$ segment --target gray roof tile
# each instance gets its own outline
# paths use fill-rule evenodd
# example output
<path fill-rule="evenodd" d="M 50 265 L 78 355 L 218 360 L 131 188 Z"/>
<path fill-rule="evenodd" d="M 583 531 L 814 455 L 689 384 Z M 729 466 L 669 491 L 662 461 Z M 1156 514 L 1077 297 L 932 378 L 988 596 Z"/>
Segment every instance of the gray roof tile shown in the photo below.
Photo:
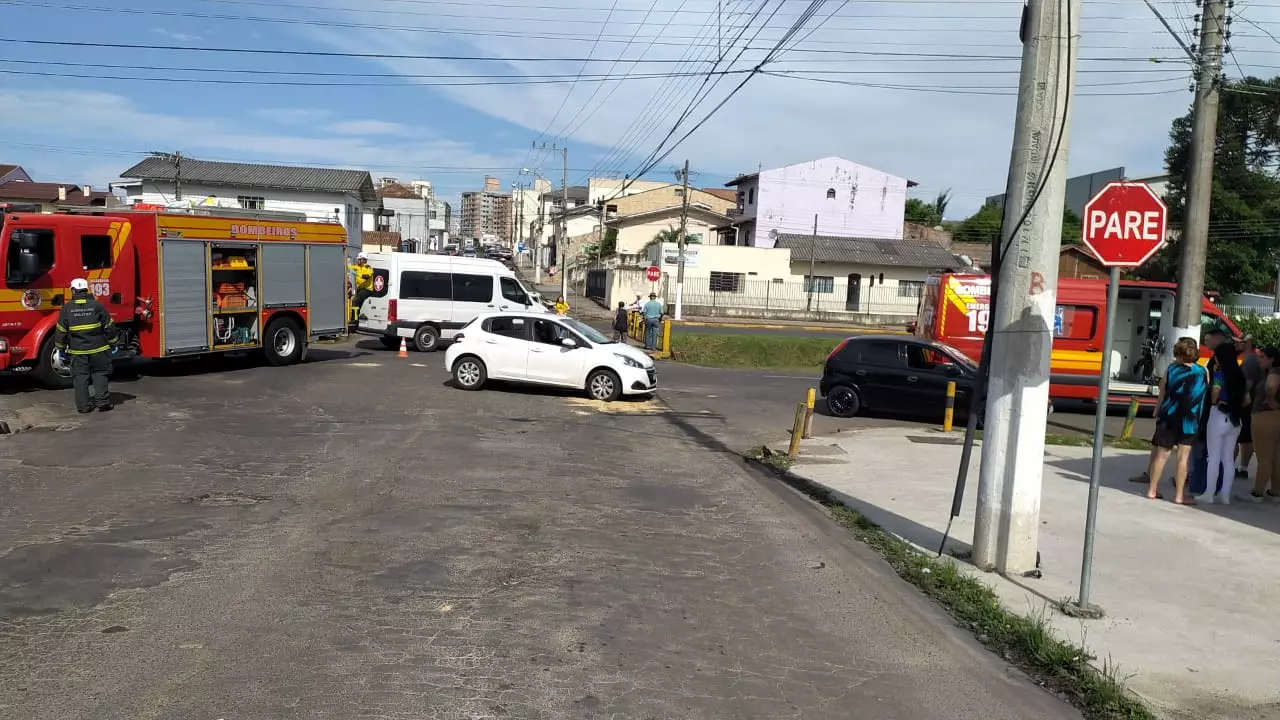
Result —
<path fill-rule="evenodd" d="M 776 247 L 791 249 L 793 260 L 810 258 L 811 248 L 815 261 L 931 269 L 942 269 L 962 265 L 953 254 L 937 245 L 910 241 L 820 235 L 816 236 L 791 234 L 779 234 L 776 239 Z"/>
<path fill-rule="evenodd" d="M 371 202 L 377 199 L 371 175 L 367 171 L 258 164 L 205 161 L 183 157 L 182 164 L 182 181 L 220 186 L 300 190 L 324 192 L 357 192 L 363 201 Z M 121 178 L 149 180 L 174 180 L 177 174 L 176 166 L 166 158 L 149 157 L 122 173 Z"/>

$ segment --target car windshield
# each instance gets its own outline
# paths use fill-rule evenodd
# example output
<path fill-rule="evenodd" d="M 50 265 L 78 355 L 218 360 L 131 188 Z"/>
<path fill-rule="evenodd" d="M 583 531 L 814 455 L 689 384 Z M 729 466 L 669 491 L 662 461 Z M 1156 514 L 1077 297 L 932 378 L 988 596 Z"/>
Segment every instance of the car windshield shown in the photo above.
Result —
<path fill-rule="evenodd" d="M 594 328 L 579 321 L 572 318 L 565 317 L 561 319 L 564 324 L 585 337 L 591 342 L 597 344 L 609 344 L 614 342 Z"/>
<path fill-rule="evenodd" d="M 975 362 L 962 352 L 955 348 L 942 343 L 934 343 L 934 347 L 948 355 L 959 364 L 967 368 L 976 370 L 978 366 Z"/>

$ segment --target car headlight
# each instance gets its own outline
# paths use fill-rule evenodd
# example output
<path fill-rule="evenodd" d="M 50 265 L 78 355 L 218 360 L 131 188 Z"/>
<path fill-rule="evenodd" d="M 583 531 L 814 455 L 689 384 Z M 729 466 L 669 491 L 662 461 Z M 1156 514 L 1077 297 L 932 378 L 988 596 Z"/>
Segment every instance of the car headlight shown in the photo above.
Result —
<path fill-rule="evenodd" d="M 615 356 L 622 360 L 627 366 L 637 368 L 642 370 L 645 366 L 635 359 L 620 353 L 615 353 Z"/>

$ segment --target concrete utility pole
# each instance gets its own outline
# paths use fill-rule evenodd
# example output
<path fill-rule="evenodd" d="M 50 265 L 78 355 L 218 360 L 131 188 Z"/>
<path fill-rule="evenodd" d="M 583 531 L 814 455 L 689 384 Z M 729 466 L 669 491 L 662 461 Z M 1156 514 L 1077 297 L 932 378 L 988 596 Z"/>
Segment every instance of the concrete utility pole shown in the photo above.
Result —
<path fill-rule="evenodd" d="M 1183 228 L 1180 240 L 1176 303 L 1174 315 L 1174 336 L 1168 344 L 1170 350 L 1177 338 L 1185 337 L 1200 338 L 1200 323 L 1206 261 L 1216 134 L 1218 120 L 1226 4 L 1224 0 L 1206 0 L 1203 7 L 1199 52 L 1197 60 L 1195 99 Z"/>
<path fill-rule="evenodd" d="M 1056 289 L 1067 164 L 1068 137 L 1082 0 L 1070 0 L 1065 17 L 1058 0 L 1030 0 L 1023 17 L 1023 49 L 1015 130 L 1002 228 L 997 305 L 989 310 L 990 369 L 976 513 L 973 561 L 978 567 L 1014 576 L 1034 569 L 1036 563 L 1051 350 L 1056 302 Z M 978 328 L 983 329 L 986 312 L 974 307 Z"/>
<path fill-rule="evenodd" d="M 808 293 L 806 311 L 811 311 L 813 298 L 815 282 L 814 274 L 816 269 L 816 248 L 819 214 L 815 213 L 814 219 L 813 232 L 811 237 L 810 258 L 810 262 L 808 278 Z"/>
<path fill-rule="evenodd" d="M 682 309 L 684 276 L 688 210 L 689 204 L 689 164 L 686 158 L 681 174 L 682 182 L 682 206 L 679 233 L 677 240 L 678 245 L 677 262 L 677 278 L 675 294 L 674 320 L 683 320 Z"/>
<path fill-rule="evenodd" d="M 535 285 L 541 282 L 540 246 L 542 245 L 544 237 L 544 223 L 545 203 L 541 194 L 539 196 L 538 232 L 534 241 L 533 258 L 535 273 Z"/>

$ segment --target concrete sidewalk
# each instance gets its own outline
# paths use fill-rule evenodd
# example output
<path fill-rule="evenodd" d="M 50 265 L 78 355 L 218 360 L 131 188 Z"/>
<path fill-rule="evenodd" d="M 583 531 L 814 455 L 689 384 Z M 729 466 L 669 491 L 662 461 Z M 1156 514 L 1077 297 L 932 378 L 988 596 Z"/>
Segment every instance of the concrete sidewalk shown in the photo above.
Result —
<path fill-rule="evenodd" d="M 1280 592 L 1280 505 L 1237 502 L 1231 505 L 1187 508 L 1145 499 L 1145 487 L 1125 480 L 1145 468 L 1146 452 L 1109 450 L 1105 458 L 1093 569 L 1092 600 L 1107 612 L 1103 619 L 1083 622 L 1053 610 L 1053 603 L 1077 596 L 1092 448 L 1051 446 L 1046 449 L 1040 539 L 1043 579 L 1007 578 L 965 567 L 994 587 L 1008 609 L 1028 613 L 1044 612 L 1062 635 L 1089 648 L 1100 659 L 1116 663 L 1131 688 L 1170 718 L 1253 720 L 1280 718 L 1280 626 L 1272 593 Z M 856 431 L 805 442 L 793 474 L 833 490 L 841 500 L 891 532 L 935 553 L 945 529 L 961 450 L 957 437 L 929 431 L 892 428 Z M 976 452 L 962 512 L 955 522 L 947 550 L 968 552 L 972 540 L 979 457 Z"/>

